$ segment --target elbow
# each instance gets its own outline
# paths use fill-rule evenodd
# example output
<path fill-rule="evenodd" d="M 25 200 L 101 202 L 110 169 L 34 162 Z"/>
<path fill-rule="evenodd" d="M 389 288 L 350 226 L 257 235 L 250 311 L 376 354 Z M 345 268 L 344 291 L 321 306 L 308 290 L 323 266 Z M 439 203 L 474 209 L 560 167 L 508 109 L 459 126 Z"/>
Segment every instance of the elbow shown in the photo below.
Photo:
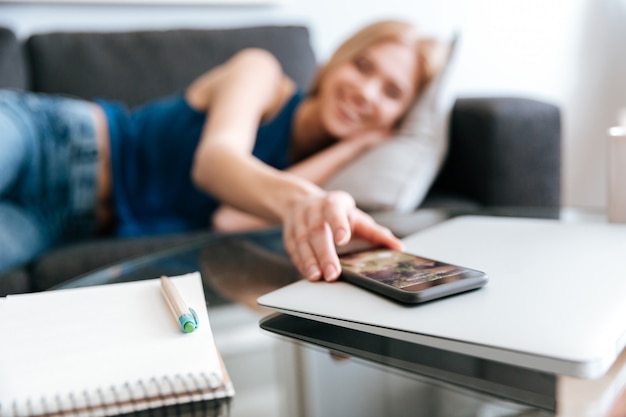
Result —
<path fill-rule="evenodd" d="M 260 48 L 250 47 L 251 48 L 246 48 L 238 52 L 232 59 L 233 65 L 239 65 L 247 68 L 252 67 L 257 69 L 257 71 L 261 68 L 265 68 L 276 74 L 282 73 L 282 67 L 280 61 L 272 53 L 265 49 Z"/>
<path fill-rule="evenodd" d="M 191 174 L 191 179 L 193 184 L 197 187 L 201 189 L 203 189 L 202 185 L 202 179 L 204 178 L 204 174 L 202 171 L 201 164 L 197 163 L 194 163 L 192 167 Z"/>
<path fill-rule="evenodd" d="M 215 161 L 212 161 L 211 152 L 202 152 L 196 155 L 194 162 L 191 168 L 191 179 L 194 185 L 199 189 L 210 194 L 213 187 L 212 181 L 214 181 L 218 176 L 215 171 L 217 166 Z"/>
<path fill-rule="evenodd" d="M 194 185 L 205 192 L 211 193 L 215 191 L 215 185 L 219 178 L 227 172 L 229 161 L 232 161 L 232 151 L 229 146 L 219 142 L 209 141 L 201 141 L 196 150 L 191 170 L 191 179 Z"/>

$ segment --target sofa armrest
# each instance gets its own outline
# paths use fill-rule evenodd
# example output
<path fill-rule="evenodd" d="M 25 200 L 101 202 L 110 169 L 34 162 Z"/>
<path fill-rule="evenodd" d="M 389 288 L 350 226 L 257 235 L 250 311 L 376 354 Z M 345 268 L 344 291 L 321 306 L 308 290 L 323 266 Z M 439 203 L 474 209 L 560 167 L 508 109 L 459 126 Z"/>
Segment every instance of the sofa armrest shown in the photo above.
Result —
<path fill-rule="evenodd" d="M 0 88 L 26 89 L 28 87 L 27 72 L 27 66 L 22 53 L 20 43 L 13 31 L 7 28 L 0 27 Z"/>
<path fill-rule="evenodd" d="M 451 118 L 449 153 L 440 175 L 432 189 L 474 201 L 483 206 L 492 206 L 560 207 L 561 167 L 560 146 L 561 128 L 559 108 L 552 104 L 525 98 L 500 97 L 496 98 L 463 98 L 456 101 Z"/>

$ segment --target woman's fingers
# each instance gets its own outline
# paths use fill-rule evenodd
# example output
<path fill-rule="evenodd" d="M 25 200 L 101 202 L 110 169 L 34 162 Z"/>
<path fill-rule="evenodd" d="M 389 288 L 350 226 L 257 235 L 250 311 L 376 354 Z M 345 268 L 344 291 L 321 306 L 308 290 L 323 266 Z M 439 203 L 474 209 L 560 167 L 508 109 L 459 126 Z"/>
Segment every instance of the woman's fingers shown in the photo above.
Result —
<path fill-rule="evenodd" d="M 387 246 L 396 249 L 402 249 L 402 243 L 387 229 L 379 225 L 368 215 L 357 208 L 352 197 L 345 192 L 335 191 L 320 196 L 316 196 L 302 202 L 293 209 L 283 223 L 285 247 L 293 262 L 303 276 L 312 281 L 323 279 L 327 281 L 334 281 L 341 275 L 341 268 L 335 245 L 345 245 L 355 236 L 366 240 L 375 245 Z"/>
<path fill-rule="evenodd" d="M 405 245 L 387 228 L 377 223 L 367 214 L 357 209 L 352 216 L 352 220 L 351 222 L 354 236 L 367 241 L 376 246 L 383 246 L 398 250 L 403 250 Z"/>
<path fill-rule="evenodd" d="M 351 238 L 350 214 L 356 207 L 353 198 L 344 192 L 330 192 L 326 197 L 322 208 L 324 217 L 332 232 L 334 243 L 341 246 L 347 244 Z"/>
<path fill-rule="evenodd" d="M 283 222 L 285 247 L 292 261 L 302 275 L 311 281 L 316 281 L 321 279 L 334 280 L 340 275 L 340 267 L 333 240 L 333 232 L 327 217 L 335 218 L 334 223 L 346 224 L 336 219 L 339 214 L 332 214 L 339 206 L 328 199 L 330 193 L 326 193 L 308 199 L 295 206 Z"/>
<path fill-rule="evenodd" d="M 309 240 L 309 233 L 306 223 L 298 222 L 295 217 L 291 216 L 284 221 L 283 228 L 283 239 L 285 248 L 293 263 L 301 274 L 309 280 L 314 281 L 318 280 L 322 277 L 321 269 L 312 249 Z"/>
<path fill-rule="evenodd" d="M 320 201 L 320 205 L 316 214 L 310 217 L 321 216 L 314 221 L 323 223 L 323 229 L 324 233 L 313 233 L 312 247 L 316 257 L 322 269 L 322 275 L 325 281 L 333 281 L 339 278 L 341 271 L 341 267 L 336 250 L 335 245 L 345 245 L 351 240 L 352 230 L 350 223 L 350 214 L 356 207 L 354 200 L 350 195 L 344 192 L 334 191 L 326 194 Z M 312 223 L 311 226 L 315 225 L 319 228 L 319 223 Z"/>
<path fill-rule="evenodd" d="M 336 252 L 331 230 L 327 223 L 325 223 L 323 229 L 313 234 L 311 241 L 311 245 L 312 249 L 321 269 L 323 279 L 327 281 L 331 281 L 335 280 L 340 276 L 341 270 L 338 257 Z"/>

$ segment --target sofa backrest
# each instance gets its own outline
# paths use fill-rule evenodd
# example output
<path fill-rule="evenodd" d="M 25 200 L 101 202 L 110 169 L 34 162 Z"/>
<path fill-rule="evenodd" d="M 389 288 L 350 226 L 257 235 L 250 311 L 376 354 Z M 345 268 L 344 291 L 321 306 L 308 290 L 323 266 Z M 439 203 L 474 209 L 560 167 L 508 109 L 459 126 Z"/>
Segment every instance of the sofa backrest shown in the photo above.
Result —
<path fill-rule="evenodd" d="M 23 51 L 30 73 L 28 88 L 38 92 L 67 94 L 88 99 L 99 97 L 124 102 L 130 106 L 138 105 L 148 100 L 181 90 L 200 74 L 226 60 L 239 50 L 250 47 L 264 48 L 276 55 L 287 73 L 303 88 L 307 87 L 316 68 L 316 59 L 310 43 L 308 28 L 301 26 L 258 26 L 227 29 L 182 29 L 118 32 L 64 32 L 33 34 L 23 42 Z M 4 60 L 5 51 L 0 51 L 0 69 Z M 16 53 L 14 42 L 7 53 Z M 21 88 L 18 78 L 11 86 Z M 25 67 L 21 74 L 27 74 Z"/>

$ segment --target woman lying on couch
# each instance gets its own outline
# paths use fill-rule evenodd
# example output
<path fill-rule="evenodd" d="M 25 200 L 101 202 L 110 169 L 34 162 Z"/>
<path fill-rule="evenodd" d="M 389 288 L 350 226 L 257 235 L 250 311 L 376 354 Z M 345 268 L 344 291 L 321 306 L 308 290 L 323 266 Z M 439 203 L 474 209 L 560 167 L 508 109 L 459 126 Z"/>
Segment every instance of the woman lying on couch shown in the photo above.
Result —
<path fill-rule="evenodd" d="M 200 76 L 182 94 L 157 100 L 131 112 L 118 103 L 99 101 L 92 103 L 65 97 L 10 91 L 0 93 L 0 272 L 29 261 L 42 252 L 62 243 L 110 231 L 124 237 L 195 230 L 211 226 L 213 221 L 218 231 L 261 221 L 283 225 L 284 246 L 298 270 L 309 280 L 335 280 L 341 272 L 334 244 L 343 245 L 355 236 L 377 244 L 401 249 L 401 242 L 357 207 L 352 197 L 343 191 L 324 191 L 318 186 L 357 155 L 388 137 L 413 101 L 441 67 L 434 57 L 438 42 L 420 37 L 412 24 L 399 21 L 382 21 L 367 26 L 343 43 L 317 75 L 310 92 L 298 91 L 294 82 L 284 74 L 277 60 L 267 51 L 256 49 L 242 50 L 225 63 Z"/>

